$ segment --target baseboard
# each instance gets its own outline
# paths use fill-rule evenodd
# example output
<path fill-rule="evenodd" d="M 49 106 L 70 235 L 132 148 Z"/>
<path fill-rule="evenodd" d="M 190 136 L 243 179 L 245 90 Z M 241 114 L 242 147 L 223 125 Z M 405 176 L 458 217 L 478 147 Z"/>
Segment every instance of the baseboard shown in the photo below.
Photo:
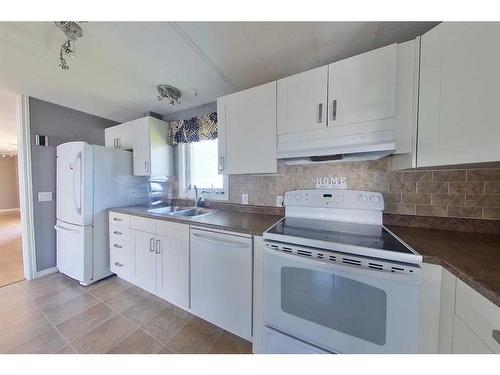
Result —
<path fill-rule="evenodd" d="M 13 208 L 9 209 L 0 209 L 0 213 L 7 212 L 20 212 L 20 208 Z"/>
<path fill-rule="evenodd" d="M 49 275 L 60 271 L 58 269 L 57 267 L 52 267 L 41 271 L 37 271 L 34 278 L 36 279 L 41 277 Z"/>

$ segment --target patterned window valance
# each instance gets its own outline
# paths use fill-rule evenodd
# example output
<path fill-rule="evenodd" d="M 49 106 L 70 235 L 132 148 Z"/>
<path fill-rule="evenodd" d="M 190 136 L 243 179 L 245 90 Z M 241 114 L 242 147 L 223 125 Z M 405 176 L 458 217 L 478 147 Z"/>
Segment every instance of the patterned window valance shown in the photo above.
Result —
<path fill-rule="evenodd" d="M 170 126 L 169 127 L 170 135 L 173 145 L 180 143 L 189 143 L 198 142 L 202 140 L 208 140 L 217 139 L 218 132 L 217 131 L 217 111 L 209 114 L 195 117 L 185 120 L 180 120 L 169 122 Z"/>

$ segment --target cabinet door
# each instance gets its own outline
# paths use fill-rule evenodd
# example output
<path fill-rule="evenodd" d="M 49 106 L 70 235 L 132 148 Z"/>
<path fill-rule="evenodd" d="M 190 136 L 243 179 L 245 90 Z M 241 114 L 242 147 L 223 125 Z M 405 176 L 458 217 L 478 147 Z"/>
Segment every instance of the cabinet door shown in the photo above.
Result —
<path fill-rule="evenodd" d="M 455 316 L 453 322 L 454 327 L 453 336 L 453 353 L 458 354 L 491 354 L 493 353 L 476 335 L 459 317 Z"/>
<path fill-rule="evenodd" d="M 151 117 L 149 121 L 150 122 L 149 129 L 150 157 L 150 176 L 174 176 L 173 165 L 173 150 L 172 146 L 167 144 L 168 132 L 168 124 L 165 122 Z"/>
<path fill-rule="evenodd" d="M 494 333 L 500 330 L 500 308 L 486 298 L 461 280 L 457 280 L 456 289 L 456 297 L 455 314 L 477 335 L 480 340 L 494 352 L 500 354 L 500 343 Z"/>
<path fill-rule="evenodd" d="M 131 229 L 130 231 L 132 240 L 134 261 L 134 265 L 133 280 L 136 285 L 152 293 L 156 293 L 156 256 L 155 251 L 156 239 L 154 235 L 147 233 Z"/>
<path fill-rule="evenodd" d="M 185 309 L 189 308 L 189 225 L 167 222 L 158 222 L 158 232 L 163 235 L 157 236 L 159 248 L 157 250 L 158 255 L 157 262 L 157 294 L 168 301 Z"/>
<path fill-rule="evenodd" d="M 135 176 L 149 176 L 151 172 L 151 156 L 150 133 L 149 119 L 147 117 L 135 121 L 133 125 L 134 140 L 133 163 Z"/>
<path fill-rule="evenodd" d="M 133 150 L 133 141 L 134 137 L 133 122 L 128 122 L 116 126 L 117 130 L 117 147 L 121 149 L 129 150 Z"/>
<path fill-rule="evenodd" d="M 315 69 L 282 79 L 277 81 L 277 131 L 278 135 L 303 132 L 325 128 L 327 119 L 327 95 L 328 73 L 328 66 L 325 66 Z"/>
<path fill-rule="evenodd" d="M 191 307 L 194 313 L 226 330 L 250 341 L 252 334 L 252 242 L 250 238 L 246 238 L 200 230 L 191 230 Z"/>
<path fill-rule="evenodd" d="M 277 173 L 276 128 L 276 81 L 260 86 L 223 97 L 218 99 L 217 104 L 219 120 L 219 172 L 223 174 Z"/>
<path fill-rule="evenodd" d="M 500 160 L 500 121 L 498 108 L 500 104 L 499 88 L 500 84 L 500 24 L 495 22 L 444 22 L 422 36 L 421 41 L 421 52 L 417 167 L 496 161 Z"/>
<path fill-rule="evenodd" d="M 106 147 L 115 148 L 117 147 L 117 141 L 119 128 L 118 130 L 116 125 L 111 127 L 105 129 L 105 145 Z"/>
<path fill-rule="evenodd" d="M 105 146 L 108 147 L 130 150 L 133 149 L 133 136 L 134 138 L 133 129 L 133 122 L 129 122 L 111 127 L 105 129 Z"/>
<path fill-rule="evenodd" d="M 384 120 L 395 116 L 397 61 L 397 45 L 393 44 L 388 46 L 330 64 L 329 69 L 329 76 L 328 99 L 329 103 L 328 114 L 328 127 L 335 127 Z"/>

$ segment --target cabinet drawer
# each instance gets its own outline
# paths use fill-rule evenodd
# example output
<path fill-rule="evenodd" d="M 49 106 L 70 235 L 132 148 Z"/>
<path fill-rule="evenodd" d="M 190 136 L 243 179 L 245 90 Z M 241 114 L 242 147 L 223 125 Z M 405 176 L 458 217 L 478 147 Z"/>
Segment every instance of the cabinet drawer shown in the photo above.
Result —
<path fill-rule="evenodd" d="M 130 216 L 126 214 L 119 213 L 113 212 L 109 212 L 109 223 L 112 224 L 121 226 L 128 227 L 130 223 Z"/>
<path fill-rule="evenodd" d="M 126 278 L 130 277 L 131 273 L 131 264 L 130 257 L 124 256 L 118 252 L 111 251 L 110 260 L 110 270 L 118 275 Z"/>
<path fill-rule="evenodd" d="M 129 227 L 123 227 L 118 225 L 112 224 L 110 224 L 109 229 L 110 242 L 117 241 L 123 241 L 128 242 L 130 237 Z"/>
<path fill-rule="evenodd" d="M 122 254 L 125 256 L 129 256 L 130 254 L 130 245 L 128 241 L 110 241 L 110 251 L 118 254 Z"/>
<path fill-rule="evenodd" d="M 166 221 L 156 221 L 156 232 L 158 235 L 176 239 L 189 241 L 189 225 L 185 224 L 178 223 Z"/>
<path fill-rule="evenodd" d="M 495 353 L 500 353 L 500 344 L 493 337 L 493 330 L 500 330 L 500 309 L 491 302 L 470 287 L 460 280 L 457 280 L 456 299 L 456 303 L 455 312 L 488 347 Z"/>
<path fill-rule="evenodd" d="M 130 228 L 144 232 L 155 234 L 156 232 L 156 220 L 137 216 L 131 216 L 130 219 Z"/>

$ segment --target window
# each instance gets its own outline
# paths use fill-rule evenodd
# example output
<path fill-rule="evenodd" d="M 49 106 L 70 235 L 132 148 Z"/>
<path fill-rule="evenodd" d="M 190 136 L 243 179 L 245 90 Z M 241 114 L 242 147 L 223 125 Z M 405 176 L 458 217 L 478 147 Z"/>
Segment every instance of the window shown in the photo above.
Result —
<path fill-rule="evenodd" d="M 209 199 L 228 200 L 228 180 L 227 176 L 218 174 L 218 144 L 217 140 L 205 140 L 203 141 L 186 144 L 179 144 L 178 152 L 179 158 L 179 192 L 181 197 L 195 197 L 194 186 L 196 186 L 201 196 Z"/>

